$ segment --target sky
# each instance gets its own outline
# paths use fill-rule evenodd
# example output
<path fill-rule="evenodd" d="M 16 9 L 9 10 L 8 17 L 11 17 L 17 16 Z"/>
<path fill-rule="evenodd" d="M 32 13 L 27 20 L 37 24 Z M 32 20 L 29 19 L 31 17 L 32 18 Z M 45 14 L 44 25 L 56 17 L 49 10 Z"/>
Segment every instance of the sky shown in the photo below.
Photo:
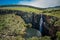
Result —
<path fill-rule="evenodd" d="M 60 0 L 0 0 L 0 5 L 9 5 L 13 4 L 22 5 L 28 5 L 37 7 L 42 8 L 52 7 L 56 6 L 60 6 Z"/>

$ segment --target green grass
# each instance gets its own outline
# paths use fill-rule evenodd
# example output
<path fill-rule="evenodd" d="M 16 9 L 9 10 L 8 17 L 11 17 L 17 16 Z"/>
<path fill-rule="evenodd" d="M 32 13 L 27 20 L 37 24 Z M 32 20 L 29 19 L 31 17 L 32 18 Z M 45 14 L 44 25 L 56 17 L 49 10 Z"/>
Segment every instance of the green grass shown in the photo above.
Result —
<path fill-rule="evenodd" d="M 4 8 L 0 8 L 0 9 L 4 9 L 13 10 L 20 10 L 26 12 L 34 12 L 38 14 L 41 12 L 42 12 L 42 10 L 34 9 L 35 8 L 23 7 L 2 7 Z"/>
<path fill-rule="evenodd" d="M 17 10 L 26 12 L 31 13 L 33 12 L 37 14 L 42 14 L 40 13 L 44 12 L 44 10 L 34 9 L 36 8 L 24 7 L 3 7 L 1 8 L 0 6 L 0 9 L 4 9 L 11 10 Z M 52 10 L 60 10 L 60 7 L 59 9 L 57 8 L 52 9 L 54 8 L 50 9 L 46 9 L 44 14 L 47 15 L 51 16 L 55 16 L 59 18 L 60 18 L 60 11 L 53 12 Z M 51 11 L 51 13 L 48 12 Z"/>
<path fill-rule="evenodd" d="M 13 35 L 13 31 L 15 33 L 16 31 L 16 34 L 21 33 L 23 29 L 24 30 L 26 27 L 26 25 L 24 21 L 21 17 L 14 14 L 7 14 L 3 15 L 0 15 L 0 33 L 3 33 L 9 35 L 7 34 L 12 33 Z M 10 31 L 10 32 L 9 33 L 9 31 Z"/>

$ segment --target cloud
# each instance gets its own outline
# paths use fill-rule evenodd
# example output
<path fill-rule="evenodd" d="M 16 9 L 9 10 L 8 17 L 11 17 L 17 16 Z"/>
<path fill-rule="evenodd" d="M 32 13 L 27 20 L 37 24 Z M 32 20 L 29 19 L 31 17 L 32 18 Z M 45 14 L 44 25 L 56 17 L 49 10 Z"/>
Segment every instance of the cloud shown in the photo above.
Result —
<path fill-rule="evenodd" d="M 42 7 L 43 8 L 56 6 L 60 6 L 60 0 L 33 0 L 31 1 L 22 1 L 18 2 L 18 4 L 27 5 L 38 7 Z"/>

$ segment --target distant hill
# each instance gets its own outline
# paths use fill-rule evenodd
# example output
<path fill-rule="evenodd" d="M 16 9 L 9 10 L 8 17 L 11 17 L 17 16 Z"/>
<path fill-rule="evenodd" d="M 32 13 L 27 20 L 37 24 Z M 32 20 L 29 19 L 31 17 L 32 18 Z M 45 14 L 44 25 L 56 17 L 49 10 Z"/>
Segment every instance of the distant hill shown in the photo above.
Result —
<path fill-rule="evenodd" d="M 60 8 L 60 6 L 56 6 L 55 8 Z"/>
<path fill-rule="evenodd" d="M 40 8 L 32 6 L 26 5 L 0 5 L 0 7 L 26 7 L 38 9 L 42 10 L 46 8 Z"/>
<path fill-rule="evenodd" d="M 41 8 L 32 6 L 26 5 L 0 5 L 0 7 L 15 7 L 13 6 L 18 7 L 20 7 L 18 6 L 23 7 L 24 6 L 25 7 L 29 7 L 39 9 L 47 9 L 45 8 Z M 47 7 L 50 8 L 60 8 L 60 6 L 56 6 L 54 7 Z"/>
<path fill-rule="evenodd" d="M 4 9 L 10 10 L 14 10 L 12 11 L 16 10 L 25 12 L 32 13 L 40 14 L 43 13 L 46 15 L 55 16 L 60 18 L 60 6 L 51 7 L 45 8 L 40 8 L 27 5 L 0 5 L 0 9 L 1 9 L 5 10 Z"/>
<path fill-rule="evenodd" d="M 60 6 L 57 6 L 53 7 L 49 7 L 46 9 L 56 8 L 60 8 Z"/>

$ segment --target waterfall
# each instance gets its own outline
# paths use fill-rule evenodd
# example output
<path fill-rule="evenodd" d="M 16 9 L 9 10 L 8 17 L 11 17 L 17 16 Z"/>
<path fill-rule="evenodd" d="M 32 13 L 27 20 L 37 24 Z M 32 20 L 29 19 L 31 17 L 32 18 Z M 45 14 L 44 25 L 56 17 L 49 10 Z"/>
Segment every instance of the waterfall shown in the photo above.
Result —
<path fill-rule="evenodd" d="M 39 29 L 42 34 L 43 28 L 43 15 L 41 13 L 41 16 L 39 24 Z"/>

